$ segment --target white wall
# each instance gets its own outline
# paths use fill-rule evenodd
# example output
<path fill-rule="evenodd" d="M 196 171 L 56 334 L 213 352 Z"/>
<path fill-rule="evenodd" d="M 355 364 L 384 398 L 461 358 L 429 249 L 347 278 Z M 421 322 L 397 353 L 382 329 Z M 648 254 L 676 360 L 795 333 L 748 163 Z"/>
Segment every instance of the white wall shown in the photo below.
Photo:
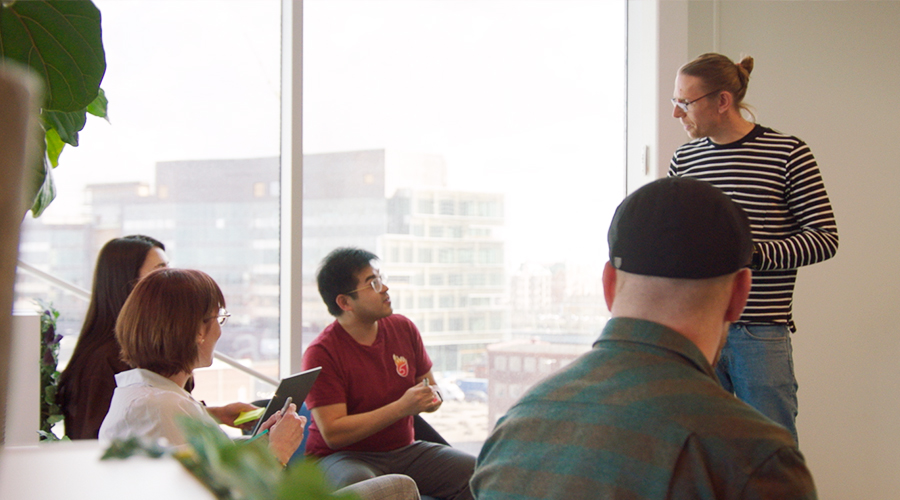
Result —
<path fill-rule="evenodd" d="M 650 181 L 666 175 L 669 160 L 675 147 L 683 143 L 684 134 L 679 128 L 670 126 L 668 119 L 671 115 L 670 99 L 677 69 L 689 56 L 686 26 L 688 22 L 688 2 L 661 2 L 638 0 L 628 0 L 628 46 L 627 71 L 626 186 L 629 193 Z"/>
<path fill-rule="evenodd" d="M 13 312 L 11 327 L 11 340 L 9 362 L 10 373 L 6 405 L 5 446 L 25 446 L 38 444 L 39 438 L 37 432 L 40 428 L 41 386 L 40 366 L 38 362 L 41 356 L 41 325 L 40 316 L 33 312 Z"/>
<path fill-rule="evenodd" d="M 800 270 L 795 300 L 795 317 L 799 331 L 794 337 L 795 368 L 800 386 L 800 415 L 798 421 L 801 447 L 812 470 L 822 499 L 896 499 L 900 492 L 900 334 L 894 331 L 900 293 L 900 137 L 900 56 L 900 2 L 810 1 L 664 1 L 654 3 L 661 12 L 687 8 L 687 25 L 677 16 L 659 20 L 659 47 L 688 47 L 690 59 L 706 51 L 719 51 L 736 60 L 743 54 L 756 58 L 746 102 L 753 106 L 759 123 L 802 137 L 811 147 L 820 165 L 836 214 L 842 245 L 833 260 Z M 675 120 L 667 117 L 658 124 L 660 157 L 687 139 L 671 141 L 664 131 L 679 128 Z M 672 89 L 662 86 L 657 101 L 667 106 Z M 630 0 L 629 4 L 646 4 L 645 0 Z M 671 69 L 659 62 L 660 72 Z"/>

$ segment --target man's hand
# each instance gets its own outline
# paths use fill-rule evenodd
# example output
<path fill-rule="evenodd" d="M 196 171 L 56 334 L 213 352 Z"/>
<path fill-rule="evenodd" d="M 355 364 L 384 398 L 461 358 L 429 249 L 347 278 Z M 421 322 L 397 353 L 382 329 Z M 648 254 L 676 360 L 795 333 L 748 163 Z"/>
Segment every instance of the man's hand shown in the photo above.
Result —
<path fill-rule="evenodd" d="M 406 390 L 400 398 L 375 410 L 363 413 L 348 415 L 346 403 L 340 403 L 312 408 L 312 415 L 325 442 L 331 449 L 336 450 L 358 442 L 382 430 L 400 419 L 424 412 L 433 412 L 441 406 L 442 402 L 430 373 L 418 378 L 418 383 Z"/>
<path fill-rule="evenodd" d="M 408 416 L 415 415 L 422 412 L 432 412 L 439 408 L 442 402 L 432 387 L 424 381 L 423 382 L 409 388 L 398 401 L 404 411 L 404 416 Z"/>
<path fill-rule="evenodd" d="M 259 408 L 247 403 L 237 402 L 220 407 L 206 407 L 207 411 L 217 420 L 221 423 L 229 426 L 239 428 L 245 430 L 252 430 L 257 421 L 248 422 L 238 426 L 234 426 L 234 421 L 242 412 L 251 411 Z"/>
<path fill-rule="evenodd" d="M 434 395 L 432 402 L 429 408 L 423 411 L 431 413 L 435 411 L 441 407 L 443 400 L 438 387 L 434 385 L 430 386 Z"/>

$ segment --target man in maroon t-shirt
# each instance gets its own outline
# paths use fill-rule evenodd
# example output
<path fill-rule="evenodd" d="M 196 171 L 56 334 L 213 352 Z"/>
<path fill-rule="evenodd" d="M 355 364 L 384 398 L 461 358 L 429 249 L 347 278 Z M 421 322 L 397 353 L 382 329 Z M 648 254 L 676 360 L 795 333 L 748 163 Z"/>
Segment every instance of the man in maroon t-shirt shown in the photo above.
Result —
<path fill-rule="evenodd" d="M 336 321 L 324 329 L 303 354 L 303 369 L 322 366 L 322 371 L 306 401 L 314 417 L 306 447 L 307 454 L 316 456 L 329 479 L 340 487 L 388 473 L 406 474 L 415 480 L 421 494 L 447 499 L 472 499 L 468 483 L 474 468 L 475 457 L 448 446 L 414 440 L 413 415 L 437 410 L 442 402 L 431 372 L 432 363 L 426 352 L 419 332 L 410 320 L 393 312 L 387 287 L 375 263 L 378 257 L 367 251 L 354 248 L 338 248 L 322 261 L 317 278 L 319 292 Z"/>

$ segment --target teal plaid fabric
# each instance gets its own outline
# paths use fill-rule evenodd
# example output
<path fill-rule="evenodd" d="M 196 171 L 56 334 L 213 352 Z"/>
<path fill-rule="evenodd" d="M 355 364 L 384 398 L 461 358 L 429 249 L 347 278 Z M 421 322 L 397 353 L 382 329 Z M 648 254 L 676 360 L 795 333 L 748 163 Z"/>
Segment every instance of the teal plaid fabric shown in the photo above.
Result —
<path fill-rule="evenodd" d="M 815 499 L 813 480 L 790 433 L 720 388 L 713 370 L 697 347 L 679 333 L 652 322 L 616 317 L 609 322 L 592 350 L 533 388 L 499 422 L 482 449 L 471 484 L 477 499 Z"/>

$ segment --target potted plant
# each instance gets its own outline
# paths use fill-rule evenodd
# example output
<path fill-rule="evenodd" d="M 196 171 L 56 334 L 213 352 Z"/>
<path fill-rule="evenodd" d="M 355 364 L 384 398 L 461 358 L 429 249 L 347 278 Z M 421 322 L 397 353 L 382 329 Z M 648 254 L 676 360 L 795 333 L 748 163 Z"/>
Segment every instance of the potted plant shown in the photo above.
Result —
<path fill-rule="evenodd" d="M 40 121 L 45 133 L 44 152 L 30 169 L 25 196 L 25 200 L 32 200 L 30 207 L 34 217 L 38 217 L 55 198 L 52 169 L 58 166 L 60 155 L 66 144 L 78 147 L 78 135 L 85 125 L 87 113 L 107 119 L 107 100 L 100 86 L 106 69 L 105 53 L 103 48 L 100 10 L 90 1 L 31 0 L 27 1 L 3 0 L 0 4 L 0 66 L 11 59 L 29 67 L 43 80 L 45 97 L 40 114 Z"/>

